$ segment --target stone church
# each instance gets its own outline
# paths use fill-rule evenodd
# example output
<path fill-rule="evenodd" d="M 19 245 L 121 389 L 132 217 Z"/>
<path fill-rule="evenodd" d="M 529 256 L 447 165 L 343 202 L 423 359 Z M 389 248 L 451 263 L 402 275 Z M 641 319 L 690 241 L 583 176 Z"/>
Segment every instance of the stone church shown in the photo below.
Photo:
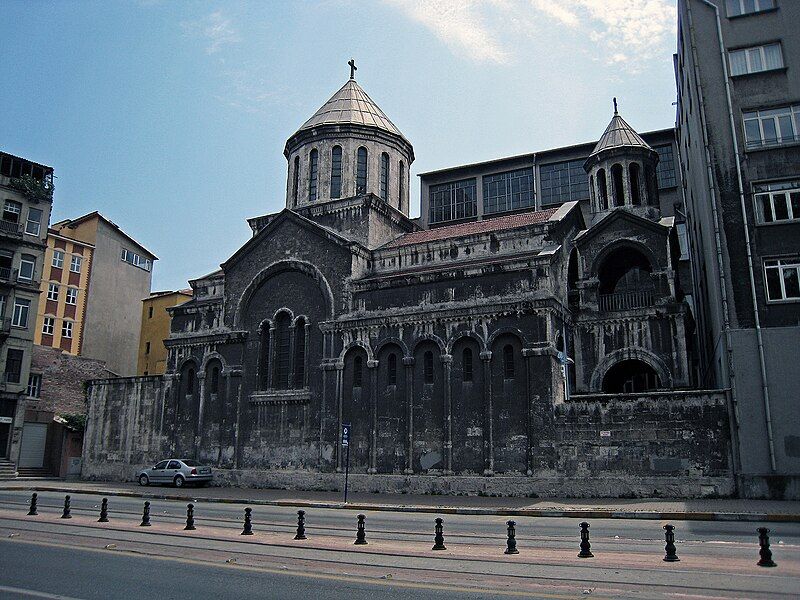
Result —
<path fill-rule="evenodd" d="M 352 77 L 287 140 L 284 151 L 288 166 L 285 209 L 249 220 L 253 236 L 215 272 L 192 281 L 193 299 L 173 309 L 166 376 L 107 379 L 92 382 L 84 458 L 85 478 L 133 477 L 137 468 L 168 456 L 190 457 L 215 466 L 218 483 L 332 489 L 341 486 L 346 453 L 342 451 L 342 426 L 350 423 L 349 466 L 355 490 L 446 493 L 684 495 L 731 494 L 730 435 L 726 393 L 692 389 L 693 321 L 678 269 L 679 245 L 674 216 L 662 215 L 656 171 L 660 156 L 617 112 L 581 166 L 588 181 L 588 198 L 545 207 L 535 200 L 536 179 L 532 165 L 471 179 L 423 186 L 422 218 L 410 219 L 411 144 Z"/>

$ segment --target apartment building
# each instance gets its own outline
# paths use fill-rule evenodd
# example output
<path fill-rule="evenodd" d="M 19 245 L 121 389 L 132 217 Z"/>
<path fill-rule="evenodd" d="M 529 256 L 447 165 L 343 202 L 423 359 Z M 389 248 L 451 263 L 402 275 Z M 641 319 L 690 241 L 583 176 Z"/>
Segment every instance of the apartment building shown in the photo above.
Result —
<path fill-rule="evenodd" d="M 139 346 L 138 365 L 138 374 L 143 376 L 164 374 L 166 369 L 167 350 L 163 341 L 170 336 L 171 316 L 167 308 L 182 304 L 192 298 L 192 289 L 183 290 L 154 292 L 142 301 L 142 322 Z"/>
<path fill-rule="evenodd" d="M 800 406 L 797 401 L 800 375 L 793 362 L 800 344 L 800 32 L 800 3 L 793 0 L 679 0 L 678 47 L 675 62 L 678 103 L 677 118 L 678 150 L 697 309 L 701 376 L 703 385 L 730 389 L 738 492 L 744 496 L 797 497 L 800 493 Z"/>

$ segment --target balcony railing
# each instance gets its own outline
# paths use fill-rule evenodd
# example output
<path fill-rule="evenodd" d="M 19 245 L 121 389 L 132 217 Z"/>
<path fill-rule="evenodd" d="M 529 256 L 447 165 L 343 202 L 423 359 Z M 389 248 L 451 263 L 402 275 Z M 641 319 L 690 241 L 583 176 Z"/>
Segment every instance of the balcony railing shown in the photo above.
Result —
<path fill-rule="evenodd" d="M 9 267 L 0 267 L 0 281 L 13 281 L 17 279 L 17 269 L 13 269 Z"/>
<path fill-rule="evenodd" d="M 601 312 L 612 312 L 654 306 L 654 296 L 653 291 L 634 291 L 629 292 L 606 294 L 600 294 L 598 297 L 598 307 Z"/>
<path fill-rule="evenodd" d="M 22 234 L 21 224 L 5 220 L 0 219 L 0 233 L 8 235 L 17 236 L 21 236 Z"/>
<path fill-rule="evenodd" d="M 748 150 L 755 149 L 777 147 L 788 144 L 792 144 L 800 142 L 800 135 L 786 135 L 779 138 L 766 138 L 753 140 L 749 140 L 745 143 Z"/>

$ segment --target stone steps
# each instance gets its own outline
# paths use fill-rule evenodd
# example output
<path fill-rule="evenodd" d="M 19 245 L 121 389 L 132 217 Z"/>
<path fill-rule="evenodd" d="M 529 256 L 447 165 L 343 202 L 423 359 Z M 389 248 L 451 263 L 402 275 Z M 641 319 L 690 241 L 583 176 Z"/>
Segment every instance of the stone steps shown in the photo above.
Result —
<path fill-rule="evenodd" d="M 38 478 L 51 476 L 50 470 L 46 468 L 29 468 L 20 467 L 18 470 L 18 477 L 33 477 Z"/>
<path fill-rule="evenodd" d="M 17 472 L 15 463 L 3 459 L 0 463 L 0 480 L 14 480 L 17 476 Z"/>

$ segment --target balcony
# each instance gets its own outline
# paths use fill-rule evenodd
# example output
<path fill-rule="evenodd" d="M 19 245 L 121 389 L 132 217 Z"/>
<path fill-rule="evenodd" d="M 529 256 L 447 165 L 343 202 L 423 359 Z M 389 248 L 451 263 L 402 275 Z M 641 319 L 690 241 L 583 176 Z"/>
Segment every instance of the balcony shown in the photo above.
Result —
<path fill-rule="evenodd" d="M 0 267 L 0 283 L 11 283 L 16 282 L 18 275 L 18 270 L 7 267 Z"/>
<path fill-rule="evenodd" d="M 0 235 L 10 236 L 13 237 L 18 238 L 22 236 L 22 227 L 21 223 L 17 223 L 5 220 L 0 220 Z"/>
<path fill-rule="evenodd" d="M 612 312 L 625 311 L 640 308 L 650 307 L 654 305 L 654 296 L 653 291 L 635 291 L 631 292 L 604 294 L 598 295 L 598 307 L 600 312 Z"/>

